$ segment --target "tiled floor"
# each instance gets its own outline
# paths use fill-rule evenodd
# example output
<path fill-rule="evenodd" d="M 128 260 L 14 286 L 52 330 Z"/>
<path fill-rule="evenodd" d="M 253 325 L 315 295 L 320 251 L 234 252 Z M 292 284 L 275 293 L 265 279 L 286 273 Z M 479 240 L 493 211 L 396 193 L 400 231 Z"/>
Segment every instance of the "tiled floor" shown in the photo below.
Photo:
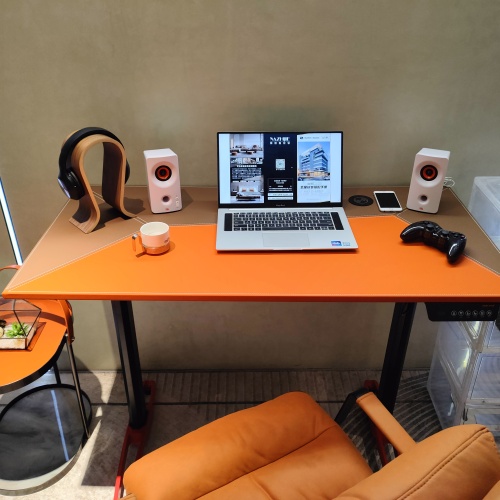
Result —
<path fill-rule="evenodd" d="M 281 371 L 231 371 L 217 372 L 197 371 L 145 373 L 143 379 L 155 380 L 157 391 L 152 430 L 146 451 L 154 449 L 214 419 L 236 410 L 244 408 L 292 390 L 299 390 L 309 393 L 334 417 L 347 394 L 359 388 L 367 378 L 378 380 L 380 373 L 375 371 L 285 370 Z M 114 484 L 123 438 L 128 420 L 125 392 L 121 375 L 114 372 L 82 372 L 80 376 L 81 386 L 92 402 L 91 436 L 73 465 L 61 479 L 42 490 L 25 496 L 34 500 L 53 500 L 64 499 L 87 500 L 113 499 Z M 404 427 L 418 440 L 440 429 L 425 387 L 427 372 L 405 371 L 395 413 Z M 364 423 L 353 415 L 345 429 L 360 448 L 365 446 L 362 429 Z M 10 393 L 0 397 L 0 411 L 16 394 Z M 53 383 L 53 376 L 49 373 L 38 382 Z M 62 373 L 63 382 L 72 383 L 70 374 Z"/>

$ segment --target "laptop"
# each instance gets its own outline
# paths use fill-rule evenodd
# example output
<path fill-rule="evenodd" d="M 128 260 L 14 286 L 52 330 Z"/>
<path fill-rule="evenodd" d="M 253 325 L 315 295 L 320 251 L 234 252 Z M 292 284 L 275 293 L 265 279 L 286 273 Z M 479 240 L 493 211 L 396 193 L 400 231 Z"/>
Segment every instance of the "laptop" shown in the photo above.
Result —
<path fill-rule="evenodd" d="M 355 250 L 358 246 L 342 206 L 342 154 L 343 132 L 218 132 L 218 213 L 216 247 L 217 251 Z"/>

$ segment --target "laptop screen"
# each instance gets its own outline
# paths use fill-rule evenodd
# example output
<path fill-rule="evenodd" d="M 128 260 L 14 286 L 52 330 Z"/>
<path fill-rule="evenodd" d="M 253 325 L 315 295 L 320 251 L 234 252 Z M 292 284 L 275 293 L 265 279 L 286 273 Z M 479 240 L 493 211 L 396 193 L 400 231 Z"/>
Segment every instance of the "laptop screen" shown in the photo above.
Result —
<path fill-rule="evenodd" d="M 218 134 L 218 170 L 219 206 L 228 208 L 257 206 L 262 207 L 289 207 L 342 206 L 342 132 L 225 132 Z"/>

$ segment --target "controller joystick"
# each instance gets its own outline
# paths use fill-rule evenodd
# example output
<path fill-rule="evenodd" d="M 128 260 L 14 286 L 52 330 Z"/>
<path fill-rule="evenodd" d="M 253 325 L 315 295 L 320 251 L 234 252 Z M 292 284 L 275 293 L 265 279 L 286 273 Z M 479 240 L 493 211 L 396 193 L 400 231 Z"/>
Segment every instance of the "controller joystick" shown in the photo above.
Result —
<path fill-rule="evenodd" d="M 442 228 L 437 224 L 431 221 L 421 221 L 410 224 L 402 231 L 400 236 L 404 243 L 415 242 L 422 242 L 427 245 L 434 247 L 447 254 L 448 262 L 452 263 L 456 262 L 465 249 L 467 239 L 465 235 L 461 233 L 446 230 Z"/>

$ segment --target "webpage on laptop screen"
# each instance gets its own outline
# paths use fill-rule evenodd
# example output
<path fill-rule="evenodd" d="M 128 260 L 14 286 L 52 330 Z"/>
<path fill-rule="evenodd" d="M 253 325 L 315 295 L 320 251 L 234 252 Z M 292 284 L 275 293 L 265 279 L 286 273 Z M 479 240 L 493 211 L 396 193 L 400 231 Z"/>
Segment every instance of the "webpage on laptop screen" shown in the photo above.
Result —
<path fill-rule="evenodd" d="M 243 206 L 256 205 L 267 207 L 281 207 L 307 205 L 319 205 L 340 206 L 342 193 L 342 132 L 293 133 L 218 133 L 219 174 L 219 200 L 221 205 Z"/>

